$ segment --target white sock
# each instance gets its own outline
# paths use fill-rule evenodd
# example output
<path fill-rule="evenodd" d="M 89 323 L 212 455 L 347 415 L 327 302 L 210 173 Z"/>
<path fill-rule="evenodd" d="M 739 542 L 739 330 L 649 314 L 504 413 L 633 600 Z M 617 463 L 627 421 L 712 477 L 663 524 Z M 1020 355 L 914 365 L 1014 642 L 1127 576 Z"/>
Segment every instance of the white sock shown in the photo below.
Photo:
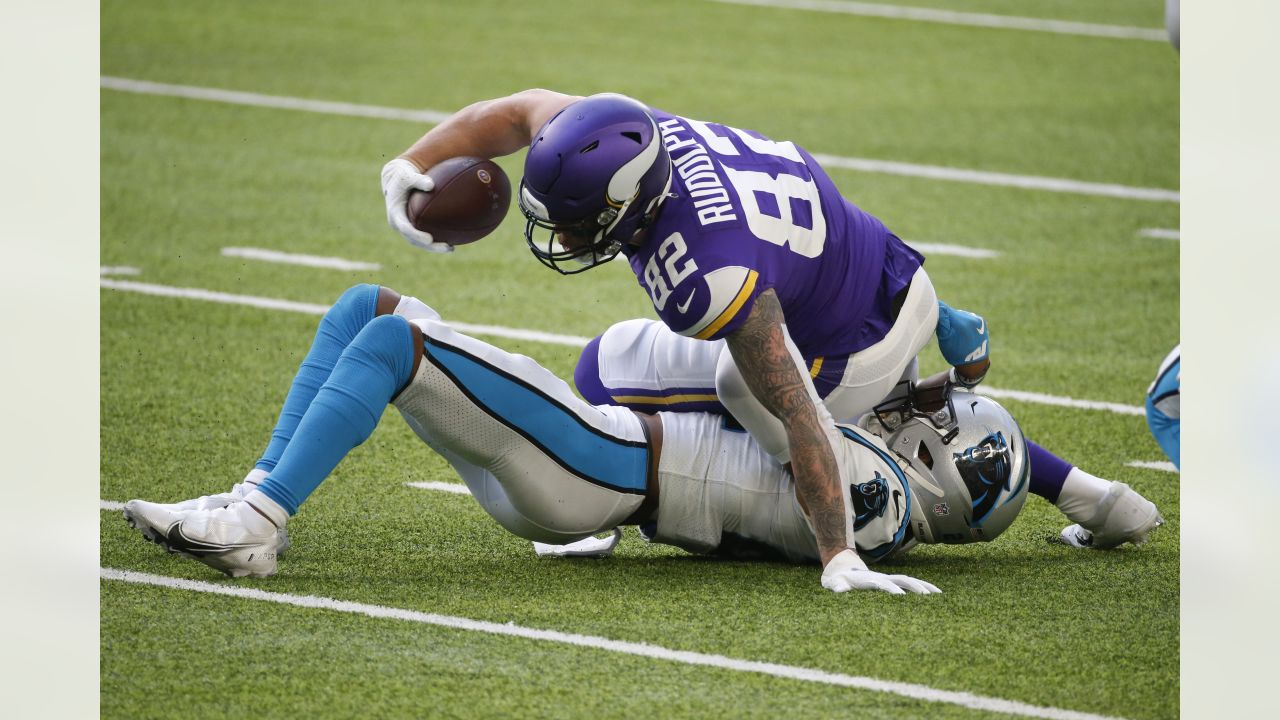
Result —
<path fill-rule="evenodd" d="M 244 502 L 237 504 L 241 520 L 247 529 L 257 535 L 262 535 L 275 532 L 277 528 L 284 527 L 288 518 L 288 512 L 275 501 L 260 490 L 254 490 L 244 497 Z"/>
<path fill-rule="evenodd" d="M 244 483 L 255 486 L 259 485 L 268 476 L 269 472 L 255 467 L 249 471 L 242 481 Z"/>
<path fill-rule="evenodd" d="M 1092 475 L 1083 471 L 1077 467 L 1073 467 L 1065 479 L 1056 505 L 1071 521 L 1079 523 L 1086 522 L 1094 516 L 1097 506 L 1107 494 L 1112 482 Z"/>

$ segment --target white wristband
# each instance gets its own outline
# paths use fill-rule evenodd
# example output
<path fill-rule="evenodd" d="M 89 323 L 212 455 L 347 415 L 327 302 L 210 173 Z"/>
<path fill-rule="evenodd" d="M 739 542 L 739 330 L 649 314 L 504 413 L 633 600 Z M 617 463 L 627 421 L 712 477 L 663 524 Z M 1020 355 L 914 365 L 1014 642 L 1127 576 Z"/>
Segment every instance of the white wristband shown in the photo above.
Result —
<path fill-rule="evenodd" d="M 981 383 L 985 376 L 985 372 L 976 379 L 970 379 L 960 374 L 955 367 L 951 367 L 949 371 L 949 378 L 953 385 L 967 389 L 971 389 Z"/>

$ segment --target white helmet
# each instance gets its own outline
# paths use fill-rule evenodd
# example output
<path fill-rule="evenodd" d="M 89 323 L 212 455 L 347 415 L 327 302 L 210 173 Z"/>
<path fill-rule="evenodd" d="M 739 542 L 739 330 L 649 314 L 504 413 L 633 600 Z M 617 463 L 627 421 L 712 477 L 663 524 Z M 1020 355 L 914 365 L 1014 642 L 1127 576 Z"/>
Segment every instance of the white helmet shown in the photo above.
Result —
<path fill-rule="evenodd" d="M 929 414 L 914 407 L 911 398 L 879 406 L 866 422 L 869 429 L 882 437 L 889 448 L 903 459 L 912 496 L 911 527 L 913 540 L 924 543 L 966 543 L 991 541 L 1013 523 L 1026 499 L 1030 467 L 1025 438 L 1010 414 L 994 400 L 955 388 L 947 397 L 946 406 Z M 913 542 L 898 550 L 904 553 Z"/>

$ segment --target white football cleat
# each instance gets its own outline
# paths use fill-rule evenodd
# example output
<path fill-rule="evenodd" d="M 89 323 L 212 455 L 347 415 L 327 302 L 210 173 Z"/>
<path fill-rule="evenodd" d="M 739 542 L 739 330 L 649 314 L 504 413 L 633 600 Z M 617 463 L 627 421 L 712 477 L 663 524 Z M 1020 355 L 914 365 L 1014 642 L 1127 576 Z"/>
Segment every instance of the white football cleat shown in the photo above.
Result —
<path fill-rule="evenodd" d="M 199 511 L 217 509 L 242 500 L 251 490 L 256 489 L 257 485 L 243 482 L 235 484 L 229 492 L 219 493 L 182 501 L 177 503 L 166 504 L 162 506 L 173 512 Z"/>
<path fill-rule="evenodd" d="M 1128 541 L 1139 546 L 1147 541 L 1150 533 L 1165 521 L 1154 504 L 1134 491 L 1125 483 L 1113 482 L 1090 520 L 1069 526 L 1063 529 L 1060 535 L 1062 542 L 1075 548 L 1112 549 Z"/>
<path fill-rule="evenodd" d="M 134 499 L 125 504 L 124 517 L 130 525 L 140 530 L 146 539 L 160 545 L 170 552 L 183 554 L 233 577 L 267 577 L 276 573 L 282 527 L 278 528 L 250 505 L 243 502 L 209 510 L 172 511 L 169 506 Z M 254 514 L 246 519 L 245 512 Z"/>
<path fill-rule="evenodd" d="M 241 500 L 259 485 L 268 475 L 267 471 L 253 468 L 240 483 L 235 484 L 229 492 L 214 494 L 170 504 L 160 504 L 174 512 L 196 510 L 210 510 L 222 507 Z"/>
<path fill-rule="evenodd" d="M 229 492 L 207 495 L 175 503 L 147 503 L 177 513 L 218 509 L 243 500 L 250 492 L 258 488 L 259 482 L 267 477 L 267 471 L 253 469 L 242 482 L 235 484 Z M 276 552 L 281 557 L 291 544 L 286 527 L 279 527 Z"/>

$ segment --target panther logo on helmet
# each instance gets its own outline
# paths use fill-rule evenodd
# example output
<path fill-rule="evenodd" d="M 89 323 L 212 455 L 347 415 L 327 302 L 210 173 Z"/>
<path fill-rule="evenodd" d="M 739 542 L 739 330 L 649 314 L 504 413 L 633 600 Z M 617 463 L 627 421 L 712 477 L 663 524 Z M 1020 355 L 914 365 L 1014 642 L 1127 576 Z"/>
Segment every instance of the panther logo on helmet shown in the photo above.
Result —
<path fill-rule="evenodd" d="M 978 527 L 995 507 L 1003 491 L 1012 490 L 1012 461 L 1010 447 L 1002 432 L 997 431 L 988 435 L 978 444 L 952 456 L 956 468 L 969 491 L 972 502 L 972 526 Z"/>

